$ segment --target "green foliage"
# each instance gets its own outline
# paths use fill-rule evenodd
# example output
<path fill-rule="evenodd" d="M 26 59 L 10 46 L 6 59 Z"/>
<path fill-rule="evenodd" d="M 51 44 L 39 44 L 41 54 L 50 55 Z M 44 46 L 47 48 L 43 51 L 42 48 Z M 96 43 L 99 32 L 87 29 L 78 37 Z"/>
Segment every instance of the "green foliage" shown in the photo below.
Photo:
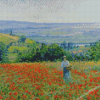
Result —
<path fill-rule="evenodd" d="M 4 60 L 3 59 L 5 48 L 5 44 L 2 42 L 0 42 L 0 61 Z"/>
<path fill-rule="evenodd" d="M 30 62 L 39 61 L 59 61 L 57 60 L 61 61 L 64 54 L 68 55 L 68 57 L 67 55 L 68 59 L 72 60 L 72 58 L 71 54 L 67 52 L 66 54 L 63 48 L 62 48 L 57 44 L 55 44 L 55 43 L 49 46 L 45 45 L 46 44 L 41 44 L 41 47 L 38 47 L 36 43 L 34 45 L 33 43 L 32 49 L 30 51 L 22 52 L 23 53 L 19 52 L 18 55 L 18 56 L 16 60 L 18 62 L 25 62 L 23 61 L 27 62 L 32 61 Z"/>
<path fill-rule="evenodd" d="M 70 50 L 76 48 L 73 44 L 74 43 L 70 42 L 66 43 L 65 39 L 61 44 L 61 47 L 65 49 L 66 50 Z"/>
<path fill-rule="evenodd" d="M 0 33 L 0 42 L 3 42 L 6 46 L 7 44 L 8 48 L 12 45 L 10 44 L 17 42 L 19 38 L 17 37 L 19 36 L 12 36 L 8 34 L 6 34 Z"/>
<path fill-rule="evenodd" d="M 9 34 L 12 35 L 12 29 Z"/>
<path fill-rule="evenodd" d="M 26 61 L 27 62 L 32 61 L 32 59 L 36 51 L 36 43 L 32 43 L 34 44 L 27 44 L 30 46 L 26 49 L 21 51 L 21 50 L 18 51 L 18 55 L 15 61 L 16 62 L 21 62 Z"/>
<path fill-rule="evenodd" d="M 23 34 L 18 41 L 19 42 L 23 42 L 24 43 L 26 39 L 26 38 Z"/>
<path fill-rule="evenodd" d="M 64 39 L 63 43 L 61 43 L 62 46 L 65 50 L 67 48 L 66 44 L 67 44 L 65 40 Z"/>
<path fill-rule="evenodd" d="M 93 65 L 92 70 L 97 71 L 99 71 L 100 73 L 100 66 L 94 66 Z"/>
<path fill-rule="evenodd" d="M 6 45 L 2 42 L 0 42 L 0 62 L 3 63 L 8 63 L 9 62 L 7 56 L 6 58 L 7 53 L 7 49 Z"/>
<path fill-rule="evenodd" d="M 93 47 L 92 45 L 90 50 L 87 50 L 89 51 L 85 54 L 89 57 L 90 60 L 95 60 L 96 61 L 100 59 L 100 41 L 98 41 Z"/>
<path fill-rule="evenodd" d="M 65 51 L 64 54 L 66 57 L 66 59 L 70 60 L 69 61 L 73 60 L 73 58 L 70 52 L 69 51 Z"/>
<path fill-rule="evenodd" d="M 68 50 L 71 49 L 75 48 L 74 47 L 72 42 L 68 42 Z"/>
<path fill-rule="evenodd" d="M 11 46 L 7 49 L 11 52 L 17 52 L 18 54 L 18 51 L 23 51 L 27 49 L 25 46 Z"/>
<path fill-rule="evenodd" d="M 64 54 L 64 49 L 59 46 L 57 45 L 59 44 L 55 44 L 55 43 L 51 45 L 48 47 L 49 60 L 53 61 L 58 59 L 62 57 Z"/>

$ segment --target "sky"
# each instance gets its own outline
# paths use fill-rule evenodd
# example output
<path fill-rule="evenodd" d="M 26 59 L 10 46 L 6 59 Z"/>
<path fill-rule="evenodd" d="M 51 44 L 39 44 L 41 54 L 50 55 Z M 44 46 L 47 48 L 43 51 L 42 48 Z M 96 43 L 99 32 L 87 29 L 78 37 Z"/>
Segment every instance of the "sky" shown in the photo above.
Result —
<path fill-rule="evenodd" d="M 100 0 L 0 0 L 0 20 L 8 20 L 25 21 L 41 23 L 89 23 L 100 22 Z"/>

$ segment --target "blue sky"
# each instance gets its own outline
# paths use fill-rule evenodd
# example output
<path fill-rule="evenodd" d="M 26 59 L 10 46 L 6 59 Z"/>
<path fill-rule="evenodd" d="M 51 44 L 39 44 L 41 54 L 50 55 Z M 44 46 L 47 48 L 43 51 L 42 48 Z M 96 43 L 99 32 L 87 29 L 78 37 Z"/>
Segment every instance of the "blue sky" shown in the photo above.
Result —
<path fill-rule="evenodd" d="M 76 23 L 81 22 L 100 22 L 100 0 L 0 0 L 0 20 L 8 20 L 25 21 L 33 22 L 48 23 L 68 23 L 72 22 Z"/>

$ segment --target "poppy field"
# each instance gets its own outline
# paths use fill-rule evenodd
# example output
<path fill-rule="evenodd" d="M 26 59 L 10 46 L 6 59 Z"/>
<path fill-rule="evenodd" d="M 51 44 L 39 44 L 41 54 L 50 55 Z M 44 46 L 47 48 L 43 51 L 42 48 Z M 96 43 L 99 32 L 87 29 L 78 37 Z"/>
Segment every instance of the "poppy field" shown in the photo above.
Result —
<path fill-rule="evenodd" d="M 86 62 L 82 61 L 84 62 L 70 62 L 73 67 L 72 71 L 71 69 L 71 74 L 73 81 L 68 84 L 64 82 L 63 77 L 63 73 L 62 69 L 61 72 L 59 69 L 61 65 L 61 62 L 46 62 L 38 63 L 40 62 L 28 63 L 23 63 L 5 64 L 0 64 L 0 100 L 100 100 L 100 61 L 96 62 L 90 61 L 92 62 Z M 94 88 L 97 87 L 99 87 L 89 92 L 88 91 Z M 79 97 L 84 94 L 86 94 L 84 93 L 88 93 L 80 98 Z"/>

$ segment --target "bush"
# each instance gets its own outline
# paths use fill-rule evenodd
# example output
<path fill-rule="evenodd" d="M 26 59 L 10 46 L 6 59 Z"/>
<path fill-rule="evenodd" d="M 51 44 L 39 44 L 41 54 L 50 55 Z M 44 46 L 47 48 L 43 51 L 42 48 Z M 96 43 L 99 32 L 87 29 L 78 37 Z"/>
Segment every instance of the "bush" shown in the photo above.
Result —
<path fill-rule="evenodd" d="M 99 41 L 93 46 L 91 46 L 90 51 L 89 49 L 86 55 L 90 56 L 89 57 L 89 61 L 90 60 L 98 61 L 100 58 L 100 41 Z"/>
<path fill-rule="evenodd" d="M 26 38 L 23 34 L 18 41 L 19 42 L 25 42 Z"/>
<path fill-rule="evenodd" d="M 7 56 L 6 58 L 7 53 L 7 49 L 6 45 L 2 42 L 0 42 L 0 63 L 9 63 Z"/>
<path fill-rule="evenodd" d="M 48 46 L 44 44 L 42 44 L 41 48 L 38 48 L 36 45 L 36 44 L 33 45 L 33 49 L 30 50 L 32 51 L 27 52 L 29 51 L 25 52 L 21 53 L 22 52 L 18 53 L 18 56 L 16 60 L 17 62 L 21 61 L 19 62 L 32 61 L 30 62 L 39 61 L 37 62 L 42 61 L 49 61 L 47 60 L 52 61 L 57 61 L 57 59 L 61 59 L 61 58 L 64 54 L 64 49 L 59 46 L 57 45 L 59 44 L 53 44 L 49 46 Z"/>
<path fill-rule="evenodd" d="M 15 50 L 14 48 L 13 53 L 18 53 L 20 51 L 16 49 Z"/>
<path fill-rule="evenodd" d="M 64 54 L 65 55 L 67 60 L 72 61 L 73 59 L 73 58 L 70 52 L 69 51 L 65 51 Z"/>

